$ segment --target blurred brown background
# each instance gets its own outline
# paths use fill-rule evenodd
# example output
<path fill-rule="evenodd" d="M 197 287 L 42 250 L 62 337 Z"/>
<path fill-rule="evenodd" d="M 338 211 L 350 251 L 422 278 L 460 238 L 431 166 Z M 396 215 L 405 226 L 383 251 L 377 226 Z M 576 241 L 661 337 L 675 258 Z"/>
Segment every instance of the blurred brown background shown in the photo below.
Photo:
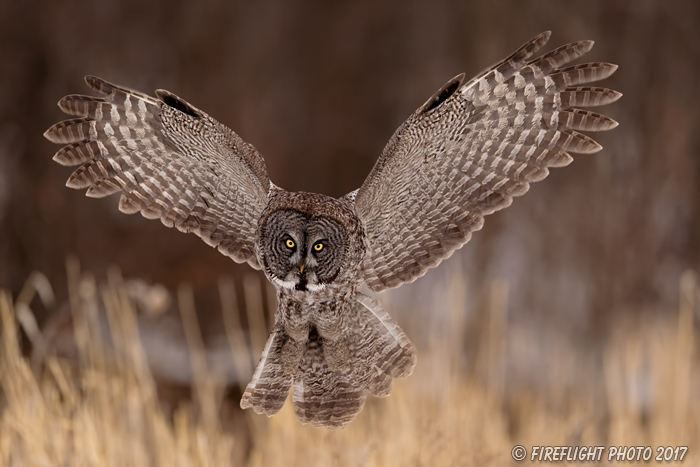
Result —
<path fill-rule="evenodd" d="M 595 138 L 605 147 L 600 154 L 579 156 L 571 166 L 556 171 L 508 209 L 488 217 L 484 229 L 448 261 L 416 283 L 400 289 L 391 312 L 400 316 L 401 301 L 419 298 L 425 289 L 444 283 L 458 267 L 466 272 L 465 292 L 477 311 L 495 277 L 510 283 L 509 314 L 513 320 L 570 331 L 572 335 L 597 337 L 615 313 L 655 312 L 677 303 L 678 278 L 685 268 L 700 269 L 700 3 L 693 1 L 477 1 L 293 2 L 278 0 L 250 2 L 125 1 L 0 2 L 0 284 L 16 293 L 32 270 L 43 271 L 65 297 L 65 255 L 75 252 L 84 268 L 101 276 L 109 265 L 119 266 L 125 275 L 160 282 L 171 288 L 188 281 L 203 295 L 213 290 L 220 274 L 243 275 L 248 269 L 225 258 L 199 240 L 138 216 L 126 216 L 117 211 L 118 196 L 96 201 L 63 186 L 71 171 L 50 160 L 57 148 L 42 137 L 43 130 L 64 117 L 54 103 L 65 94 L 87 92 L 82 77 L 89 73 L 151 94 L 157 88 L 169 89 L 229 126 L 263 153 L 272 180 L 287 190 L 316 191 L 339 197 L 360 185 L 395 128 L 446 81 L 463 70 L 470 76 L 505 56 L 536 34 L 551 28 L 553 35 L 547 50 L 577 39 L 594 39 L 597 45 L 585 59 L 620 64 L 619 71 L 602 85 L 621 91 L 625 97 L 602 111 L 620 122 L 619 128 Z M 439 305 L 426 303 L 423 309 L 440 314 Z"/>

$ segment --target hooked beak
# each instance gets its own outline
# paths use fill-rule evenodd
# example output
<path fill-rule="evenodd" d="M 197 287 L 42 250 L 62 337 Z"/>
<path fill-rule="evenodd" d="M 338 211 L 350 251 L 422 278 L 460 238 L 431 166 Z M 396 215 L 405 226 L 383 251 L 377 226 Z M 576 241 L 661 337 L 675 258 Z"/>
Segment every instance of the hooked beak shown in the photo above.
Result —
<path fill-rule="evenodd" d="M 303 273 L 305 267 L 306 266 L 302 265 L 300 267 L 300 274 L 304 274 Z"/>

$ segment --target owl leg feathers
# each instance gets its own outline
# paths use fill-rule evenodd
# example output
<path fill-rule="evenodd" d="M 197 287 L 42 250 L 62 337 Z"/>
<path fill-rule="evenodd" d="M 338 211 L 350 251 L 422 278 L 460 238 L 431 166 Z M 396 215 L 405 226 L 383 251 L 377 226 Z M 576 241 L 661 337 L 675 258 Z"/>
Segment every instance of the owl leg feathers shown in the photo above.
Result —
<path fill-rule="evenodd" d="M 351 421 L 363 407 L 368 392 L 378 397 L 387 397 L 391 392 L 393 378 L 411 375 L 416 362 L 415 349 L 405 334 L 378 302 L 359 293 L 357 299 L 346 312 L 341 334 L 332 339 L 323 336 L 315 325 L 311 326 L 307 341 L 292 339 L 279 323 L 269 338 L 257 369 L 241 400 L 241 408 L 252 408 L 258 413 L 271 416 L 281 409 L 292 385 L 294 407 L 297 418 L 303 423 L 309 423 L 315 426 L 342 427 Z"/>
<path fill-rule="evenodd" d="M 363 385 L 356 382 L 350 370 L 332 371 L 325 356 L 323 339 L 314 328 L 309 338 L 309 343 L 298 372 L 294 379 L 293 399 L 295 414 L 300 422 L 306 424 L 310 423 L 314 426 L 341 427 L 349 423 L 362 408 L 366 399 Z"/>
<path fill-rule="evenodd" d="M 294 375 L 298 369 L 299 365 L 308 345 L 308 339 L 306 338 L 302 340 L 296 340 L 290 337 L 283 346 L 281 352 L 281 362 L 283 371 L 288 374 Z"/>

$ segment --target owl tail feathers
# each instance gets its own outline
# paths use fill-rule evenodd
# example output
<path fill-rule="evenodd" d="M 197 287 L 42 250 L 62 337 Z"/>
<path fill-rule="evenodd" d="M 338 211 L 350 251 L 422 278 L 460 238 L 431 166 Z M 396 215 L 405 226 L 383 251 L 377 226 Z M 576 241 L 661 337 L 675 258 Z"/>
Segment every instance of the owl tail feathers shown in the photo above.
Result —
<path fill-rule="evenodd" d="M 295 378 L 293 394 L 294 408 L 298 420 L 304 424 L 310 424 L 316 427 L 338 428 L 343 427 L 353 420 L 363 407 L 366 399 L 365 391 L 351 382 L 343 372 L 331 372 L 325 368 L 321 369 L 321 374 L 312 374 L 312 367 L 302 367 L 302 374 Z"/>
<path fill-rule="evenodd" d="M 269 337 L 255 372 L 242 397 L 240 405 L 243 409 L 252 408 L 256 413 L 271 416 L 275 414 L 282 408 L 289 393 L 293 379 L 293 375 L 283 370 L 282 349 L 289 337 L 280 326 L 275 328 Z"/>
<path fill-rule="evenodd" d="M 378 397 L 386 397 L 391 393 L 393 377 L 405 377 L 411 374 L 416 363 L 415 349 L 406 335 L 376 301 L 364 295 L 358 295 L 357 302 L 353 311 L 354 319 L 348 320 L 344 337 L 349 353 L 347 365 L 341 370 L 332 370 L 328 364 L 325 347 L 329 344 L 313 329 L 309 337 L 308 344 L 294 379 L 293 397 L 295 413 L 300 422 L 319 427 L 342 427 L 354 419 L 364 405 L 368 392 Z"/>

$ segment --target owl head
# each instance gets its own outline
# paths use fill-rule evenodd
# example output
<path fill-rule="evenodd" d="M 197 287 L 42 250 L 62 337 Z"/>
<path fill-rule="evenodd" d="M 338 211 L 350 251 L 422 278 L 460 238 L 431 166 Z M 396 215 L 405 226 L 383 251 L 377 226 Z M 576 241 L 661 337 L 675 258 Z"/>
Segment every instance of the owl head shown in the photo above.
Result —
<path fill-rule="evenodd" d="M 276 286 L 303 292 L 319 292 L 335 285 L 344 284 L 356 273 L 365 250 L 360 225 L 349 203 L 319 194 L 280 192 L 260 218 L 256 248 L 259 262 L 268 277 Z"/>

